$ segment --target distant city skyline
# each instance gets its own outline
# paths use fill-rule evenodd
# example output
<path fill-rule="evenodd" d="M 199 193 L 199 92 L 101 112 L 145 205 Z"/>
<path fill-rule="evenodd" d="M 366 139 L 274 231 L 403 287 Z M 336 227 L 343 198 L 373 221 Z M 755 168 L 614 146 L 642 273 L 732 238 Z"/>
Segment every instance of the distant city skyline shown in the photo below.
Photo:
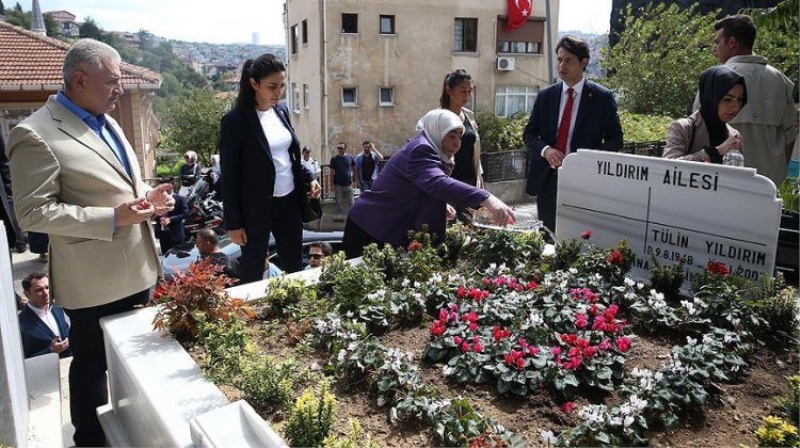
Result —
<path fill-rule="evenodd" d="M 75 15 L 78 22 L 90 16 L 103 30 L 135 32 L 143 29 L 162 37 L 175 40 L 216 43 L 252 43 L 254 33 L 258 33 L 261 45 L 285 45 L 285 32 L 283 26 L 283 0 L 228 0 L 221 2 L 202 0 L 39 0 L 42 11 L 65 10 Z M 611 0 L 560 0 L 559 31 L 580 31 L 599 34 L 608 32 Z M 31 10 L 32 0 L 18 0 L 24 10 Z M 12 0 L 4 2 L 5 8 L 12 8 Z"/>

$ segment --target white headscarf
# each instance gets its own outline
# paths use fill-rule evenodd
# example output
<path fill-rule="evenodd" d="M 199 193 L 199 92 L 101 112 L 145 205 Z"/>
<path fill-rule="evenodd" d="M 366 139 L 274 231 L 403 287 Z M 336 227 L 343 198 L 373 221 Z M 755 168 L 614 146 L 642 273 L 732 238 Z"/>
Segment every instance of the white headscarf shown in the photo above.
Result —
<path fill-rule="evenodd" d="M 451 131 L 455 129 L 460 129 L 464 130 L 464 125 L 460 117 L 451 111 L 446 109 L 435 109 L 426 113 L 417 123 L 416 130 L 423 132 L 443 161 L 448 164 L 454 164 L 454 158 L 446 156 L 442 150 L 441 143 L 445 136 Z"/>

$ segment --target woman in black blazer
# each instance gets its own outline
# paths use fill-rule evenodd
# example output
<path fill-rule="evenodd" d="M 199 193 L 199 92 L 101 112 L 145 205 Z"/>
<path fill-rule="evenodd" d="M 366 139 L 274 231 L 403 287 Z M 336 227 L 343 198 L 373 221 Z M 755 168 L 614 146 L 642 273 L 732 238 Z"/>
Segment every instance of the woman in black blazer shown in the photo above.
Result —
<path fill-rule="evenodd" d="M 264 54 L 253 60 L 247 60 L 243 65 L 236 104 L 221 120 L 220 147 L 224 212 L 224 225 L 231 240 L 242 247 L 242 255 L 239 261 L 242 284 L 262 279 L 271 232 L 275 239 L 282 270 L 294 273 L 302 268 L 302 212 L 308 196 L 319 197 L 321 190 L 314 174 L 302 166 L 299 141 L 291 126 L 287 106 L 280 102 L 285 87 L 286 69 L 282 61 L 272 54 Z"/>

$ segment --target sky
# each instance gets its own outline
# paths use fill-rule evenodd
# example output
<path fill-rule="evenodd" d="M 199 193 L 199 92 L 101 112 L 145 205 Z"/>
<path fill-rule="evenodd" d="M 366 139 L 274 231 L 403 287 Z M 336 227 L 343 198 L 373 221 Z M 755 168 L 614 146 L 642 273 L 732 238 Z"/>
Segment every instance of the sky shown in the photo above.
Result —
<path fill-rule="evenodd" d="M 284 2 L 279 0 L 160 0 L 39 0 L 43 12 L 64 9 L 76 15 L 79 22 L 90 16 L 106 31 L 127 31 L 134 32 L 144 29 L 156 35 L 171 39 L 201 42 L 224 43 L 251 43 L 253 33 L 258 31 L 261 45 L 285 44 L 282 16 Z M 559 21 L 559 30 L 576 30 L 598 33 L 608 32 L 611 0 L 562 0 Z M 3 0 L 4 5 L 9 9 L 18 1 L 24 10 L 31 10 L 32 0 Z"/>

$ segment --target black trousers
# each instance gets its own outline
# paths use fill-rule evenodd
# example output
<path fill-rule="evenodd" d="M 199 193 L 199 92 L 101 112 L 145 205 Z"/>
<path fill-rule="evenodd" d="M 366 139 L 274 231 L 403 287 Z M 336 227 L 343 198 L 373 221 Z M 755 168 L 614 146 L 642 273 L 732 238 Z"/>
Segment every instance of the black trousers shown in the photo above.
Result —
<path fill-rule="evenodd" d="M 240 276 L 242 284 L 262 280 L 269 243 L 270 232 L 274 236 L 280 267 L 285 272 L 290 273 L 300 271 L 302 267 L 302 235 L 303 229 L 302 212 L 294 192 L 285 196 L 272 198 L 267 226 L 258 226 L 258 228 L 249 228 L 245 224 L 245 230 L 247 234 L 247 244 L 241 248 L 242 254 L 239 263 Z"/>
<path fill-rule="evenodd" d="M 137 305 L 145 303 L 149 298 L 149 289 L 107 304 L 93 307 L 69 310 L 65 310 L 71 322 L 69 334 L 70 345 L 73 355 L 69 373 L 70 410 L 72 423 L 75 428 L 74 441 L 76 446 L 106 446 L 106 439 L 97 416 L 97 407 L 108 404 L 107 369 L 103 334 L 99 322 L 100 318 L 131 310 Z"/>
<path fill-rule="evenodd" d="M 548 175 L 542 188 L 537 196 L 537 209 L 538 217 L 548 229 L 555 233 L 556 219 L 557 189 L 558 178 L 557 174 L 551 172 Z"/>
<path fill-rule="evenodd" d="M 374 238 L 348 218 L 343 235 L 342 246 L 347 259 L 357 258 L 363 255 L 364 248 L 368 245 L 374 243 L 381 247 L 384 243 Z"/>

